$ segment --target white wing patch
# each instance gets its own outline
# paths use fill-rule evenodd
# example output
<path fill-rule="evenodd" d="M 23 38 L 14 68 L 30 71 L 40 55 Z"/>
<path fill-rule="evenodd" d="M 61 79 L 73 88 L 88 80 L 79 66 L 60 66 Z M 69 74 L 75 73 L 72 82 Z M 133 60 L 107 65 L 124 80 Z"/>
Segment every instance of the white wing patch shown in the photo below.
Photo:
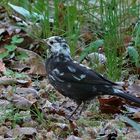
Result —
<path fill-rule="evenodd" d="M 69 66 L 67 67 L 70 72 L 76 72 L 76 69 L 73 67 Z"/>
<path fill-rule="evenodd" d="M 54 74 L 60 74 L 60 71 L 56 68 L 51 72 Z"/>
<path fill-rule="evenodd" d="M 79 81 L 85 78 L 87 76 L 83 74 L 82 74 L 78 77 L 74 75 L 72 75 L 75 79 Z"/>
<path fill-rule="evenodd" d="M 48 77 L 54 81 L 55 81 L 55 78 L 51 75 L 49 73 Z"/>
<path fill-rule="evenodd" d="M 63 72 L 59 74 L 61 75 L 59 76 L 63 76 L 64 74 L 64 72 Z"/>
<path fill-rule="evenodd" d="M 58 75 L 62 75 L 60 76 L 64 75 L 64 72 L 60 73 L 60 71 L 56 68 L 52 71 L 53 77 L 51 74 L 52 77 L 50 78 L 56 81 L 63 82 L 65 82 L 63 80 L 58 77 Z"/>
<path fill-rule="evenodd" d="M 78 62 L 77 61 L 73 61 L 73 63 L 78 64 Z"/>
<path fill-rule="evenodd" d="M 79 81 L 82 79 L 78 77 L 77 77 L 74 75 L 72 75 L 73 77 L 74 78 Z"/>
<path fill-rule="evenodd" d="M 80 77 L 82 79 L 84 79 L 86 76 L 87 75 L 81 74 Z"/>
<path fill-rule="evenodd" d="M 115 94 L 116 93 L 125 93 L 119 89 L 117 89 L 113 88 Z"/>

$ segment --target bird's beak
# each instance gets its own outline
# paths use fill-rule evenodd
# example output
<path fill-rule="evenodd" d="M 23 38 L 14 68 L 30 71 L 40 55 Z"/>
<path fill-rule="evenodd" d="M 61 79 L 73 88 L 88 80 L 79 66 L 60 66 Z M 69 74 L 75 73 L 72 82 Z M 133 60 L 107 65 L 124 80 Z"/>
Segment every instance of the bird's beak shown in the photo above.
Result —
<path fill-rule="evenodd" d="M 50 47 L 50 45 L 48 37 L 47 39 L 42 39 L 42 41 L 45 45 L 46 43 L 49 49 Z"/>
<path fill-rule="evenodd" d="M 50 39 L 42 39 L 42 43 L 49 45 L 49 44 L 48 40 Z"/>
<path fill-rule="evenodd" d="M 42 39 L 42 42 L 46 44 L 47 43 L 48 45 L 48 39 Z"/>

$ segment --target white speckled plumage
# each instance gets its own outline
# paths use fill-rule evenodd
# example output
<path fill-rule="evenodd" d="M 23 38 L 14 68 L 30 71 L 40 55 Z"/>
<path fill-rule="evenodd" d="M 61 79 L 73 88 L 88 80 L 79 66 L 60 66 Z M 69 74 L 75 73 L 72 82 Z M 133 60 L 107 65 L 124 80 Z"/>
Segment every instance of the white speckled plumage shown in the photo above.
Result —
<path fill-rule="evenodd" d="M 79 105 L 83 102 L 85 102 L 94 98 L 97 96 L 104 95 L 112 95 L 119 96 L 121 97 L 137 103 L 140 104 L 140 99 L 137 98 L 131 95 L 126 93 L 123 89 L 119 89 L 117 88 L 117 84 L 108 80 L 101 75 L 94 71 L 90 68 L 82 64 L 80 64 L 72 59 L 70 53 L 70 49 L 68 45 L 64 39 L 58 36 L 54 36 L 47 39 L 46 42 L 48 45 L 50 53 L 50 57 L 47 59 L 46 64 L 46 68 L 48 76 L 50 82 L 54 87 L 57 90 L 63 95 L 72 99 Z"/>

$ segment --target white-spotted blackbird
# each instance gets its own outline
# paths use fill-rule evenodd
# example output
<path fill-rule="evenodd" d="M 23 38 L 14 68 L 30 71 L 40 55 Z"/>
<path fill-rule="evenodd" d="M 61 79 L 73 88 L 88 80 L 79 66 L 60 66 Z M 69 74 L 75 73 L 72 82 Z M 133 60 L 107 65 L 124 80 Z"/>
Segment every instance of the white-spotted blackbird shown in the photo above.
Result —
<path fill-rule="evenodd" d="M 68 97 L 74 100 L 78 105 L 76 109 L 73 112 L 70 117 L 74 114 L 81 104 L 88 100 L 90 100 L 96 97 L 96 96 L 105 95 L 113 95 L 121 97 L 136 103 L 140 104 L 140 99 L 136 97 L 131 95 L 124 91 L 119 89 L 117 84 L 108 80 L 99 74 L 88 67 L 85 66 L 75 61 L 71 58 L 69 45 L 67 43 L 62 37 L 57 36 L 53 36 L 49 38 L 44 40 L 47 44 L 49 48 L 49 51 L 50 55 L 46 62 L 46 68 L 49 81 L 56 90 L 66 97 Z"/>

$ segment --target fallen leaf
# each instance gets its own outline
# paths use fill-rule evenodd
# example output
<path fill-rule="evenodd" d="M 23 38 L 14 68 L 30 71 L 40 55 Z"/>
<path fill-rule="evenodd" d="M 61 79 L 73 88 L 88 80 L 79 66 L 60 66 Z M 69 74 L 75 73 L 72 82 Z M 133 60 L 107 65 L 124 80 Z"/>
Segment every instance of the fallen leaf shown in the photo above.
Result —
<path fill-rule="evenodd" d="M 133 84 L 127 87 L 129 88 L 127 90 L 132 94 L 135 96 L 136 96 L 140 97 L 140 85 L 136 84 Z"/>
<path fill-rule="evenodd" d="M 56 137 L 53 131 L 50 131 L 45 134 L 46 138 L 46 139 L 51 140 L 55 140 L 56 138 Z"/>
<path fill-rule="evenodd" d="M 6 31 L 5 28 L 0 28 L 0 35 Z"/>
<path fill-rule="evenodd" d="M 140 119 L 140 112 L 136 112 L 133 114 L 133 118 L 136 119 Z"/>
<path fill-rule="evenodd" d="M 1 59 L 0 62 L 0 72 L 2 72 L 6 71 L 6 69 L 5 65 Z"/>
<path fill-rule="evenodd" d="M 36 128 L 28 127 L 22 127 L 16 126 L 16 127 L 8 132 L 7 131 L 7 136 L 12 137 L 16 138 L 14 137 L 20 137 L 21 140 L 24 136 L 25 136 L 29 137 L 27 136 L 33 136 L 37 134 L 37 132 Z"/>
<path fill-rule="evenodd" d="M 37 133 L 37 132 L 36 128 L 28 127 L 21 127 L 19 130 L 22 135 L 33 135 Z"/>
<path fill-rule="evenodd" d="M 16 93 L 21 96 L 23 97 L 27 97 L 27 96 L 31 95 L 36 98 L 39 97 L 38 92 L 38 91 L 31 87 L 26 88 L 22 87 L 17 87 L 16 89 Z"/>
<path fill-rule="evenodd" d="M 55 123 L 55 126 L 60 128 L 64 131 L 67 131 L 68 129 L 68 125 L 63 123 Z"/>
<path fill-rule="evenodd" d="M 32 105 L 32 104 L 36 102 L 36 100 L 32 101 L 30 101 L 25 98 L 18 95 L 14 94 L 12 98 L 11 99 L 11 100 L 16 107 L 16 108 L 25 110 L 29 109 Z"/>
<path fill-rule="evenodd" d="M 85 140 L 81 138 L 73 135 L 69 136 L 66 140 Z"/>
<path fill-rule="evenodd" d="M 131 132 L 125 135 L 126 140 L 140 140 L 140 133 L 136 131 L 135 132 Z"/>
<path fill-rule="evenodd" d="M 8 108 L 11 104 L 9 101 L 2 99 L 0 99 L 0 106 L 3 110 L 4 109 Z"/>
<path fill-rule="evenodd" d="M 10 130 L 5 126 L 1 126 L 0 129 L 0 135 L 3 136 Z"/>
<path fill-rule="evenodd" d="M 17 51 L 24 52 L 28 54 L 29 58 L 25 60 L 25 62 L 28 66 L 29 64 L 30 69 L 29 73 L 31 74 L 42 75 L 46 75 L 45 63 L 44 60 L 40 57 L 42 56 L 40 56 L 36 53 L 35 52 L 24 49 L 18 47 L 17 50 Z"/>
<path fill-rule="evenodd" d="M 79 134 L 78 130 L 78 126 L 77 126 L 76 122 L 72 121 L 69 121 L 71 131 L 72 131 L 75 136 L 78 136 Z"/>
<path fill-rule="evenodd" d="M 100 107 L 99 107 L 102 113 L 110 113 L 114 114 L 117 113 L 121 113 L 121 111 L 122 113 L 121 108 L 123 105 L 124 104 L 122 99 L 115 97 L 102 98 L 104 97 L 100 98 L 98 98 L 100 105 Z"/>
<path fill-rule="evenodd" d="M 30 81 L 22 80 L 18 80 L 14 78 L 8 78 L 4 76 L 5 77 L 0 77 L 0 85 L 6 85 L 4 86 L 9 85 L 20 84 L 25 85 L 29 85 L 30 83 Z"/>

